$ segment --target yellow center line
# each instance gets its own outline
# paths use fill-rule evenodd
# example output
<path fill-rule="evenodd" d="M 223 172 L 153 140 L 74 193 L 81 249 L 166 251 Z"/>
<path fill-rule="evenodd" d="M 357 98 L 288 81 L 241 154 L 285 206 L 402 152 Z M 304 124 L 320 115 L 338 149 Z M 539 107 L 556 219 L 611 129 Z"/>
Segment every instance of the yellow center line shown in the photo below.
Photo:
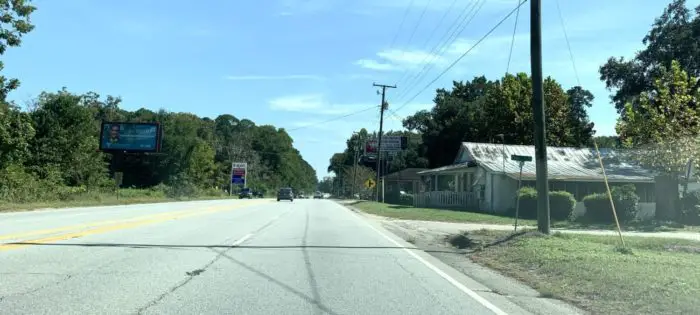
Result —
<path fill-rule="evenodd" d="M 91 225 L 80 225 L 94 228 L 81 231 L 77 231 L 31 240 L 27 240 L 19 242 L 9 243 L 0 245 L 0 251 L 10 250 L 33 245 L 48 243 L 91 235 L 126 229 L 178 219 L 198 216 L 236 209 L 264 203 L 271 201 L 264 201 L 262 202 L 251 202 L 243 204 L 231 206 L 208 207 L 207 210 L 194 210 L 180 211 L 173 213 L 169 213 L 150 216 L 145 216 L 128 221 L 115 221 L 115 224 L 101 226 Z M 24 234 L 31 234 L 31 231 Z M 64 227 L 61 231 L 66 231 Z M 49 233 L 40 233 L 44 235 Z M 53 230 L 59 230 L 60 228 Z"/>

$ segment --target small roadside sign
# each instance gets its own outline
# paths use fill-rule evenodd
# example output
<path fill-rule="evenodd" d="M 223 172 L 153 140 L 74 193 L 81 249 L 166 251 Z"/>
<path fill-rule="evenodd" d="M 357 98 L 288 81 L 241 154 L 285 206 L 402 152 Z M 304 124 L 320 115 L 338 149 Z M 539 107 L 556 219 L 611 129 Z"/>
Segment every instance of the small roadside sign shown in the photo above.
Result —
<path fill-rule="evenodd" d="M 115 184 L 117 187 L 121 186 L 123 181 L 123 172 L 115 172 L 114 174 L 114 178 Z"/>
<path fill-rule="evenodd" d="M 376 182 L 372 179 L 367 179 L 364 184 L 366 188 L 372 189 L 372 188 L 376 187 Z"/>

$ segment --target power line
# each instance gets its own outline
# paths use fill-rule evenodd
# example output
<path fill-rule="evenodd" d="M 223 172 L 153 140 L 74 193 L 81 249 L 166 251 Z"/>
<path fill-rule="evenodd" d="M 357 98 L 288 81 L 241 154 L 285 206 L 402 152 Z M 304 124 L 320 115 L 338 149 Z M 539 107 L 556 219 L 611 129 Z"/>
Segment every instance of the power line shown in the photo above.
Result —
<path fill-rule="evenodd" d="M 411 98 L 398 108 L 396 109 L 397 111 L 407 105 L 428 88 L 446 73 L 460 61 L 492 33 L 506 20 L 522 6 L 528 0 L 523 0 L 516 8 L 512 10 L 502 19 L 495 25 L 471 47 L 460 56 L 441 72 L 437 77 L 432 80 L 419 91 L 411 97 Z"/>
<path fill-rule="evenodd" d="M 454 43 L 457 38 L 471 22 L 478 13 L 486 1 L 479 2 L 478 0 L 473 3 L 474 4 L 466 15 L 464 15 L 459 23 L 455 24 L 456 26 L 449 35 L 444 43 L 440 47 L 438 53 L 433 53 L 434 50 L 431 50 L 431 60 L 427 62 L 421 70 L 413 76 L 412 80 L 407 85 L 409 86 L 398 97 L 399 100 L 406 96 L 408 92 L 420 82 L 435 65 L 434 61 L 438 58 L 443 56 L 446 52 L 448 47 L 449 47 Z M 467 12 L 468 6 L 464 8 L 463 13 Z"/>
<path fill-rule="evenodd" d="M 418 28 L 419 27 L 426 12 L 428 7 L 432 1 L 433 0 L 428 0 L 426 3 L 416 24 L 412 31 L 407 43 L 407 47 L 411 42 Z"/>
<path fill-rule="evenodd" d="M 375 106 L 368 107 L 361 110 L 350 113 L 345 115 L 339 116 L 323 121 L 316 123 L 306 125 L 290 129 L 284 129 L 288 132 L 296 131 L 302 129 L 327 123 L 345 118 L 365 112 L 373 109 L 377 108 L 376 104 Z"/>
<path fill-rule="evenodd" d="M 506 74 L 508 74 L 511 61 L 514 44 L 516 32 L 517 30 L 518 21 L 520 4 L 519 4 L 516 9 L 516 14 L 513 31 L 512 36 L 511 43 L 509 51 L 507 66 L 506 70 Z M 518 0 L 519 3 L 520 0 Z"/>
<path fill-rule="evenodd" d="M 440 19 L 439 22 L 436 27 L 432 30 L 430 35 L 428 37 L 424 45 L 427 46 L 430 41 L 430 40 L 435 34 L 454 6 L 456 4 L 457 0 L 453 0 L 449 8 L 448 8 Z M 397 82 L 400 82 L 404 80 L 410 69 L 406 69 L 403 73 L 400 78 Z M 420 62 L 421 64 L 425 62 L 430 54 L 424 56 L 423 60 Z M 439 43 L 442 39 L 438 42 L 438 46 L 440 44 Z M 460 19 L 458 17 L 456 20 Z M 451 25 L 450 30 L 452 27 Z"/>
<path fill-rule="evenodd" d="M 556 5 L 560 21 L 561 26 L 563 31 L 569 54 L 570 58 L 573 68 L 575 76 L 578 86 L 582 86 L 581 85 L 576 65 L 574 57 L 572 51 L 569 39 L 567 33 L 562 13 L 560 7 L 559 0 L 556 0 Z"/>
<path fill-rule="evenodd" d="M 389 47 L 392 49 L 402 29 L 409 12 L 415 0 L 411 0 L 411 1 L 404 12 L 402 19 L 400 23 L 399 28 L 392 40 Z"/>

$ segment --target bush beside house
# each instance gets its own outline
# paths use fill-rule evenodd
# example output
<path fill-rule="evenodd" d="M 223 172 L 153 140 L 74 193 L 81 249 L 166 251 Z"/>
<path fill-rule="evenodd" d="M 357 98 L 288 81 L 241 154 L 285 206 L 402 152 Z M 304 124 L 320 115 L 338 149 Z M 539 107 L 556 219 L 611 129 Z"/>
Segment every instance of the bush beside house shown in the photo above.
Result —
<path fill-rule="evenodd" d="M 550 205 L 550 216 L 552 220 L 560 221 L 569 219 L 572 216 L 576 203 L 574 196 L 570 193 L 565 191 L 549 191 Z M 525 219 L 537 219 L 537 191 L 531 187 L 523 187 L 517 191 L 519 198 L 519 217 Z"/>
<path fill-rule="evenodd" d="M 611 188 L 611 193 L 613 201 L 618 218 L 621 222 L 629 222 L 636 218 L 638 210 L 639 197 L 636 193 L 634 185 L 624 185 Z M 607 193 L 594 193 L 583 198 L 584 205 L 586 210 L 581 219 L 588 223 L 615 223 L 614 218 L 610 202 Z"/>
<path fill-rule="evenodd" d="M 700 190 L 696 190 L 687 193 L 681 200 L 681 223 L 691 225 L 700 225 Z"/>

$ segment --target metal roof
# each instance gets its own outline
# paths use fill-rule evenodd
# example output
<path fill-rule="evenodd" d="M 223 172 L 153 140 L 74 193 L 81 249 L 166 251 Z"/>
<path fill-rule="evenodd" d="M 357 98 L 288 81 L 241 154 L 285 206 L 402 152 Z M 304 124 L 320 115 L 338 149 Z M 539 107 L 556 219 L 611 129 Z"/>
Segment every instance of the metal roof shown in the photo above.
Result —
<path fill-rule="evenodd" d="M 384 180 L 393 181 L 403 181 L 420 180 L 420 175 L 417 175 L 422 171 L 428 170 L 425 168 L 406 168 L 406 169 L 392 173 L 386 175 L 382 177 Z"/>
<path fill-rule="evenodd" d="M 519 173 L 519 162 L 510 160 L 511 155 L 519 155 L 532 156 L 534 161 L 525 163 L 523 167 L 523 179 L 528 180 L 535 178 L 535 151 L 534 146 L 522 145 L 509 145 L 482 143 L 463 142 L 454 164 L 449 166 L 422 172 L 422 174 L 434 173 L 464 167 L 471 162 L 482 167 L 491 172 L 504 173 L 513 178 L 517 178 Z M 572 181 L 603 181 L 603 174 L 595 149 L 587 148 L 557 147 L 547 147 L 548 171 L 549 180 Z M 608 180 L 612 182 L 653 182 L 653 172 L 625 161 L 624 156 L 621 152 L 609 149 L 600 149 Z"/>

